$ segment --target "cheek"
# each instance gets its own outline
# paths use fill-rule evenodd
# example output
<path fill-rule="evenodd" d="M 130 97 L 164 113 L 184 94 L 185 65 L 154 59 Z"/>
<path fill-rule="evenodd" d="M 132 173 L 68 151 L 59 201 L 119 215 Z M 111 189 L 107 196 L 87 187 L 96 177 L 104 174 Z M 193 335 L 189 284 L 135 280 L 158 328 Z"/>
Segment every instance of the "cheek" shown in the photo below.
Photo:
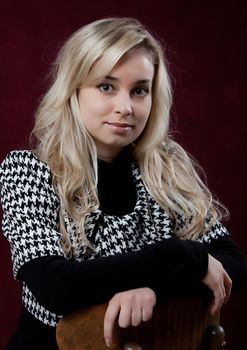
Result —
<path fill-rule="evenodd" d="M 111 109 L 111 105 L 105 101 L 103 101 L 99 98 L 95 99 L 92 99 L 86 103 L 84 110 L 83 108 L 85 114 L 87 114 L 87 118 L 92 117 L 90 118 L 95 118 L 103 116 L 106 114 L 108 114 Z M 97 100 L 97 104 L 96 102 Z"/>
<path fill-rule="evenodd" d="M 94 89 L 89 88 L 82 91 L 81 92 L 79 96 L 79 106 L 82 118 L 86 120 L 89 119 L 93 118 L 99 115 L 103 108 L 103 102 L 99 95 L 98 94 Z M 97 101 L 97 103 L 94 102 Z"/>
<path fill-rule="evenodd" d="M 143 123 L 147 123 L 146 122 L 148 119 L 149 115 L 151 111 L 152 103 L 151 99 L 150 99 L 146 101 L 145 102 L 143 105 L 141 105 L 139 109 L 139 114 L 141 120 L 142 118 Z"/>

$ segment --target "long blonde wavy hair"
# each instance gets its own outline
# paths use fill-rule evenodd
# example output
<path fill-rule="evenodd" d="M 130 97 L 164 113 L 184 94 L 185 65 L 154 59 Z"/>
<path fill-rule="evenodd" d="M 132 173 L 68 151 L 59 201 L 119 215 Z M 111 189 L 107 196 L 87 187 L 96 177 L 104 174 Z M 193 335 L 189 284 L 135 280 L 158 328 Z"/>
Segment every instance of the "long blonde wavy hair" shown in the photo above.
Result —
<path fill-rule="evenodd" d="M 133 147 L 134 156 L 140 168 L 142 178 L 147 190 L 161 206 L 174 220 L 176 234 L 181 238 L 194 240 L 201 236 L 205 229 L 205 219 L 210 217 L 210 226 L 221 217 L 219 203 L 215 200 L 197 172 L 198 167 L 184 149 L 169 136 L 169 119 L 172 100 L 171 86 L 164 52 L 160 43 L 140 22 L 132 18 L 106 18 L 91 23 L 76 31 L 65 43 L 61 49 L 54 66 L 53 80 L 49 89 L 42 99 L 36 114 L 36 121 L 33 133 L 36 139 L 36 147 L 35 151 L 40 159 L 48 164 L 53 175 L 53 180 L 61 202 L 60 211 L 60 230 L 63 236 L 63 246 L 66 253 L 70 254 L 73 249 L 69 233 L 64 221 L 65 211 L 76 229 L 78 241 L 90 246 L 85 234 L 85 218 L 93 211 L 99 207 L 99 202 L 97 192 L 97 151 L 93 140 L 83 125 L 78 103 L 78 92 L 80 87 L 91 84 L 95 84 L 103 77 L 107 76 L 123 56 L 131 50 L 140 47 L 145 49 L 152 53 L 154 60 L 155 72 L 152 90 L 152 106 L 148 121 L 140 137 L 134 142 Z M 178 223 L 182 215 L 183 225 Z"/>

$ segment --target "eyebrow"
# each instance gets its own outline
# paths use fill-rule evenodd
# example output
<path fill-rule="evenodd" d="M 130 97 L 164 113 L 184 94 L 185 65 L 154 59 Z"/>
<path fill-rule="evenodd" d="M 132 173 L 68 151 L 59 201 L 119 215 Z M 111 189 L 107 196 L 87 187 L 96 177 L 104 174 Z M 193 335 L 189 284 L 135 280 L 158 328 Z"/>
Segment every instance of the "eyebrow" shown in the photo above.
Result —
<path fill-rule="evenodd" d="M 149 79 L 141 79 L 139 81 L 138 79 L 135 83 L 137 84 L 150 83 L 153 81 Z M 110 76 L 106 76 L 105 79 L 110 80 L 116 81 L 119 80 L 118 78 Z"/>

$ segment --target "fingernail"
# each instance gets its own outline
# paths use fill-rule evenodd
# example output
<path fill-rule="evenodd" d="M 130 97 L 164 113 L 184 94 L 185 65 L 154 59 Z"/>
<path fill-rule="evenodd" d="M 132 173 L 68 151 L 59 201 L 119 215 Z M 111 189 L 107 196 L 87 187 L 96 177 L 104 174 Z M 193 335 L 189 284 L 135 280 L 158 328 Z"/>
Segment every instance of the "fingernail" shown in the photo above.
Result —
<path fill-rule="evenodd" d="M 111 341 L 110 343 L 110 339 L 106 338 L 108 339 L 105 339 L 106 345 L 108 347 L 110 347 Z"/>

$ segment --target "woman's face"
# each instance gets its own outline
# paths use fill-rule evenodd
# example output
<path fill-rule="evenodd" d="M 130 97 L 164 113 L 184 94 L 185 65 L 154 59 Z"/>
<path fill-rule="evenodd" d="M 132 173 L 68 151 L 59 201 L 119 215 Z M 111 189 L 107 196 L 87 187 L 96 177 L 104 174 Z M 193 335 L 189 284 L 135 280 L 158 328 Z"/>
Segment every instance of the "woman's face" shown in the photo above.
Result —
<path fill-rule="evenodd" d="M 110 162 L 118 155 L 122 148 L 136 140 L 144 129 L 150 113 L 152 102 L 152 85 L 154 74 L 153 56 L 143 49 L 137 49 L 127 53 L 114 68 L 108 76 L 102 78 L 102 81 L 95 86 L 85 86 L 80 89 L 78 97 L 81 117 L 86 128 L 95 141 L 99 158 Z"/>

